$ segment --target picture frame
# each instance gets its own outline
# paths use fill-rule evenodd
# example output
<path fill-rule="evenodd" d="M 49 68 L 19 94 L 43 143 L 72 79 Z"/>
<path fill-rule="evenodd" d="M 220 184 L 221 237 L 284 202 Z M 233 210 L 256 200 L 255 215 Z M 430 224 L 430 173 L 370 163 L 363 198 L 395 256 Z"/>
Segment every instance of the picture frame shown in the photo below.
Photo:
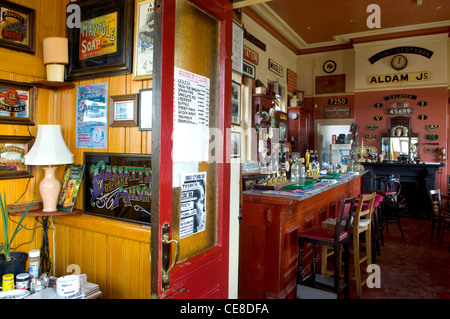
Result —
<path fill-rule="evenodd" d="M 241 136 L 239 132 L 231 132 L 231 158 L 238 158 L 240 157 L 241 149 Z"/>
<path fill-rule="evenodd" d="M 152 130 L 152 99 L 153 93 L 152 88 L 149 88 L 145 89 L 140 89 L 139 94 L 139 130 L 142 131 L 147 131 Z"/>
<path fill-rule="evenodd" d="M 133 60 L 133 80 L 141 80 L 152 79 L 153 75 L 153 43 L 154 21 L 154 0 L 138 0 L 135 5 L 135 20 L 134 37 Z"/>
<path fill-rule="evenodd" d="M 137 126 L 138 112 L 138 106 L 139 94 L 129 94 L 127 95 L 120 95 L 110 96 L 109 109 L 109 126 L 114 127 L 122 127 Z"/>
<path fill-rule="evenodd" d="M 134 14 L 134 0 L 86 0 L 79 3 L 81 15 L 81 28 L 67 28 L 67 36 L 69 40 L 69 63 L 66 67 L 66 80 L 71 81 L 123 74 L 127 74 L 132 72 L 132 61 Z M 104 26 L 105 33 L 95 34 L 90 34 L 88 31 L 94 29 L 93 26 L 101 24 Z"/>
<path fill-rule="evenodd" d="M 297 91 L 297 102 L 298 106 L 303 106 L 304 102 L 304 91 Z"/>
<path fill-rule="evenodd" d="M 31 148 L 34 141 L 34 136 L 18 136 L 0 135 L 0 180 L 4 179 L 8 179 L 29 178 L 33 177 L 31 165 L 25 165 L 25 156 Z"/>
<path fill-rule="evenodd" d="M 2 19 L 0 19 L 0 46 L 10 49 L 35 55 L 35 40 L 36 36 L 35 31 L 36 17 L 35 10 L 9 1 L 1 1 L 0 6 L 0 11 L 2 15 Z"/>
<path fill-rule="evenodd" d="M 244 29 L 237 22 L 233 21 L 233 39 L 232 46 L 233 44 L 232 51 L 232 70 L 238 73 L 242 74 L 243 70 L 243 63 Z"/>
<path fill-rule="evenodd" d="M 0 80 L 0 124 L 35 125 L 34 120 L 35 92 L 36 88 L 33 84 L 4 80 Z"/>
<path fill-rule="evenodd" d="M 82 186 L 83 198 L 83 212 L 87 214 L 94 215 L 104 218 L 150 225 L 151 219 L 152 154 L 147 154 L 90 152 L 84 152 L 83 156 L 84 174 Z M 108 170 L 124 173 L 119 182 L 116 175 L 107 173 Z M 127 200 L 121 200 L 114 204 L 116 196 L 127 197 Z M 137 196 L 128 196 L 132 192 Z"/>
<path fill-rule="evenodd" d="M 241 118 L 241 84 L 238 83 L 234 81 L 232 81 L 232 88 L 231 109 L 231 124 L 240 126 Z"/>

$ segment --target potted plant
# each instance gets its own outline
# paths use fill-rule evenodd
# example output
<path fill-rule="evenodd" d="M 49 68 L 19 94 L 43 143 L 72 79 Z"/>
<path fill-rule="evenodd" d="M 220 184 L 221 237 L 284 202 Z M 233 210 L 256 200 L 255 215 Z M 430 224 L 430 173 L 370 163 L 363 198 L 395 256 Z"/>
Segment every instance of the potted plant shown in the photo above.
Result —
<path fill-rule="evenodd" d="M 25 272 L 26 262 L 28 257 L 28 253 L 18 252 L 11 252 L 11 246 L 16 236 L 26 225 L 22 225 L 23 220 L 32 206 L 32 201 L 30 205 L 23 214 L 13 233 L 11 237 L 9 237 L 9 218 L 7 210 L 6 199 L 6 194 L 4 194 L 4 199 L 0 194 L 0 209 L 2 217 L 3 228 L 4 232 L 4 243 L 0 243 L 0 279 L 5 274 L 14 274 L 14 276 L 19 273 Z"/>

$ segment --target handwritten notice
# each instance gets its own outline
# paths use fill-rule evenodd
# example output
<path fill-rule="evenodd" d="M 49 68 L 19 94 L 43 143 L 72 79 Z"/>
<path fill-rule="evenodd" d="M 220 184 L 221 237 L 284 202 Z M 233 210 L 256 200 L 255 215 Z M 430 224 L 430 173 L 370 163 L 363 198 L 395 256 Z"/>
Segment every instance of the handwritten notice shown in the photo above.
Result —
<path fill-rule="evenodd" d="M 174 82 L 174 111 L 173 118 L 174 122 L 173 141 L 173 162 L 208 161 L 209 139 L 209 121 L 210 79 L 175 67 Z"/>

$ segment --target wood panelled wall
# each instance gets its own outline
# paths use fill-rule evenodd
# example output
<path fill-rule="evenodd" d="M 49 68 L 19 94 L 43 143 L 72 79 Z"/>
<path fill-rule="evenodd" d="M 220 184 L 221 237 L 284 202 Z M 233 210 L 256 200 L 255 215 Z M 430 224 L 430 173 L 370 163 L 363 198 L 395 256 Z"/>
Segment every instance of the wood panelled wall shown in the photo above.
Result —
<path fill-rule="evenodd" d="M 150 227 L 83 214 L 84 215 L 51 217 L 52 227 L 49 233 L 51 258 L 56 272 L 51 274 L 59 277 L 79 269 L 80 273 L 87 274 L 88 280 L 99 284 L 104 296 L 108 298 L 151 298 L 150 283 Z M 77 149 L 75 139 L 76 87 L 70 90 L 59 90 L 37 89 L 35 108 L 35 126 L 6 125 L 0 123 L 0 135 L 36 136 L 38 124 L 60 124 L 65 141 L 74 155 L 75 164 L 83 164 L 83 152 L 105 152 L 151 154 L 151 131 L 139 131 L 137 127 L 109 127 L 107 135 L 108 141 L 107 149 Z M 36 9 L 36 55 L 31 55 L 0 48 L 0 79 L 31 83 L 32 81 L 45 80 L 46 75 L 42 59 L 42 40 L 48 36 L 65 36 L 65 8 L 69 1 L 53 0 L 12 0 L 14 2 Z M 34 177 L 30 179 L 13 179 L 0 181 L 0 192 L 6 191 L 7 203 L 40 200 L 39 185 L 44 175 L 42 168 L 36 166 L 33 170 Z M 139 93 L 139 89 L 152 87 L 152 80 L 133 81 L 131 74 L 74 82 L 75 86 L 108 82 L 108 96 L 115 95 Z M 16 251 L 27 252 L 31 249 L 40 249 L 42 242 L 42 228 L 34 217 L 26 217 L 27 227 L 16 238 L 13 247 L 21 245 Z M 80 191 L 74 208 L 83 209 L 83 195 Z M 64 164 L 57 169 L 57 178 L 61 180 L 64 169 Z M 17 222 L 19 217 L 12 216 L 12 220 Z M 11 223 L 11 228 L 15 227 L 15 223 Z M 34 233 L 35 223 L 38 227 Z"/>

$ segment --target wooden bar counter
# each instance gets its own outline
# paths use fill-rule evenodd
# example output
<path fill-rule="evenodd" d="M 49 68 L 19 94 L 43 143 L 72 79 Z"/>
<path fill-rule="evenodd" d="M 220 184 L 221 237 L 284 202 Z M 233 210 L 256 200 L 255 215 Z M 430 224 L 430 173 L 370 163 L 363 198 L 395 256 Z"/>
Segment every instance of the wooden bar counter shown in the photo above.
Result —
<path fill-rule="evenodd" d="M 239 298 L 246 299 L 258 299 L 269 298 L 278 299 L 295 298 L 298 255 L 298 233 L 305 229 L 315 226 L 320 226 L 322 221 L 328 218 L 334 218 L 338 211 L 340 199 L 353 196 L 359 196 L 362 188 L 362 177 L 366 171 L 337 180 L 337 184 L 329 184 L 313 194 L 299 197 L 288 196 L 259 190 L 251 190 L 243 192 L 243 202 L 242 221 L 240 227 L 239 294 Z M 311 255 L 311 246 L 307 245 L 305 251 L 304 267 L 308 276 Z"/>

